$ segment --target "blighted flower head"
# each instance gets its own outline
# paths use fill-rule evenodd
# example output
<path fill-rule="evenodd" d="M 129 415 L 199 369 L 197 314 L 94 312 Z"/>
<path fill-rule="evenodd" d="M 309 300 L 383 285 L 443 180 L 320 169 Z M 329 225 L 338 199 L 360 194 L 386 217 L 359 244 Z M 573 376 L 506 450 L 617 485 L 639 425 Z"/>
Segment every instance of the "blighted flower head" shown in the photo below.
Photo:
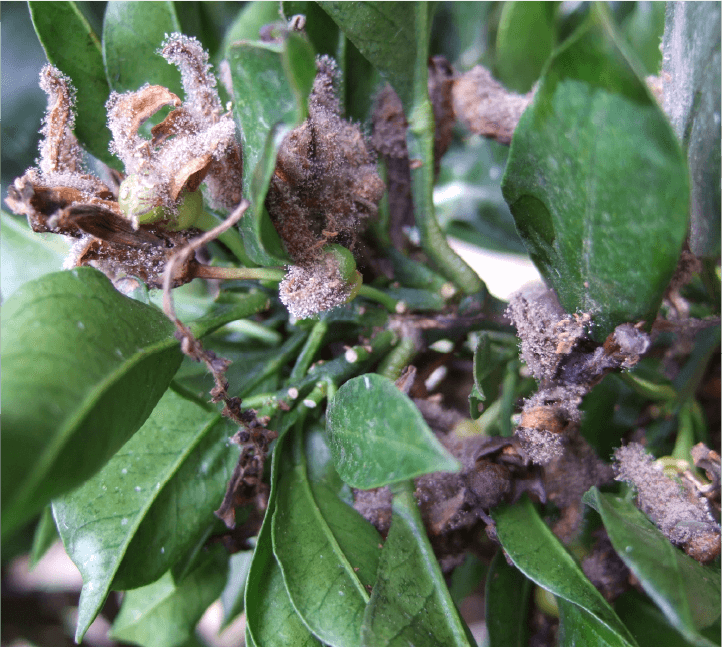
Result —
<path fill-rule="evenodd" d="M 15 213 L 26 215 L 33 231 L 58 233 L 78 238 L 68 262 L 75 266 L 93 264 L 113 278 L 121 274 L 132 274 L 157 287 L 167 260 L 178 246 L 185 246 L 202 211 L 202 198 L 197 191 L 204 181 L 213 204 L 230 209 L 241 201 L 241 155 L 231 114 L 223 114 L 206 53 L 196 39 L 173 33 L 158 52 L 181 70 L 185 101 L 162 86 L 145 85 L 136 92 L 112 93 L 107 103 L 108 122 L 113 138 L 109 149 L 124 162 L 126 176 L 117 193 L 84 168 L 81 149 L 73 133 L 75 91 L 68 77 L 49 64 L 41 71 L 40 86 L 49 96 L 37 169 L 30 168 L 10 186 L 6 202 Z M 140 136 L 139 127 L 166 104 L 173 108 L 163 121 L 151 129 L 151 139 Z M 172 283 L 177 286 L 191 279 L 192 258 Z"/>
<path fill-rule="evenodd" d="M 178 97 L 162 86 L 145 85 L 136 92 L 112 93 L 107 103 L 108 125 L 113 134 L 112 151 L 122 159 L 128 175 L 139 174 L 145 186 L 152 186 L 156 195 L 153 207 L 161 205 L 172 211 L 176 209 L 183 190 L 195 191 L 205 180 L 212 200 L 220 207 L 231 208 L 241 200 L 241 164 L 240 150 L 235 135 L 235 125 L 230 114 L 222 114 L 215 78 L 211 73 L 207 54 L 196 39 L 175 33 L 168 38 L 159 52 L 169 62 L 179 67 L 186 100 L 182 104 Z M 138 132 L 141 124 L 165 105 L 175 106 L 168 116 L 151 130 L 152 140 L 145 140 Z"/>
<path fill-rule="evenodd" d="M 293 260 L 298 263 L 308 262 L 317 257 L 325 244 L 333 242 L 353 249 L 358 232 L 377 211 L 377 206 L 385 187 L 376 170 L 375 163 L 360 128 L 340 116 L 340 104 L 335 90 L 338 73 L 334 61 L 328 57 L 318 57 L 317 72 L 308 102 L 309 118 L 286 137 L 279 150 L 275 172 L 270 185 L 266 203 L 271 219 Z"/>

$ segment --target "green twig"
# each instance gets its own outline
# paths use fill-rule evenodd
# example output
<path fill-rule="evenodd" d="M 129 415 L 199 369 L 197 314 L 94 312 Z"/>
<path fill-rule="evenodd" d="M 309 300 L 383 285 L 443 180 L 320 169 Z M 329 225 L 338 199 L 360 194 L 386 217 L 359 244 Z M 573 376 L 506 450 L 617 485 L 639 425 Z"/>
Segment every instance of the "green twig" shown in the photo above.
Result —
<path fill-rule="evenodd" d="M 404 337 L 399 342 L 395 348 L 389 352 L 380 364 L 377 370 L 379 374 L 392 380 L 396 380 L 400 375 L 404 367 L 408 365 L 416 353 L 416 348 L 413 340 L 409 337 Z"/>
<path fill-rule="evenodd" d="M 319 348 L 328 329 L 328 324 L 324 321 L 317 321 L 314 325 L 298 358 L 291 372 L 288 383 L 292 383 L 299 380 L 305 376 Z"/>
<path fill-rule="evenodd" d="M 430 25 L 429 14 L 429 3 L 420 2 L 416 4 L 416 58 L 414 73 L 414 94 L 413 107 L 409 116 L 409 128 L 407 132 L 407 142 L 410 160 L 417 161 L 412 166 L 412 183 L 415 217 L 421 240 L 421 245 L 425 253 L 438 267 L 440 271 L 466 294 L 473 294 L 483 289 L 484 285 L 476 274 L 450 247 L 436 219 L 433 200 L 434 168 L 434 139 L 435 125 L 432 107 L 428 93 L 428 49 Z"/>
<path fill-rule="evenodd" d="M 400 313 L 405 310 L 405 304 L 382 291 L 364 284 L 359 289 L 358 295 L 379 303 L 386 307 L 391 312 Z"/>
<path fill-rule="evenodd" d="M 204 278 L 226 280 L 251 280 L 255 279 L 279 282 L 284 278 L 286 271 L 280 268 L 266 267 L 219 267 L 213 266 L 201 265 L 196 268 L 195 275 L 196 278 Z"/>

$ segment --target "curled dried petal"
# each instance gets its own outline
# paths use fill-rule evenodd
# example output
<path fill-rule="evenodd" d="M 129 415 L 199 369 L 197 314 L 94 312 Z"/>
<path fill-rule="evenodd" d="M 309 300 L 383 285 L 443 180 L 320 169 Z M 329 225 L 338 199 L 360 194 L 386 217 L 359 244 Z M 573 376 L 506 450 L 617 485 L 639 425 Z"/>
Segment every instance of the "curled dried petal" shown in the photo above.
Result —
<path fill-rule="evenodd" d="M 216 123 L 220 117 L 221 111 L 221 103 L 216 87 L 216 80 L 208 63 L 208 54 L 197 39 L 174 32 L 164 43 L 159 53 L 169 62 L 177 66 L 181 73 L 181 79 L 186 97 L 186 107 L 192 110 L 196 118 L 208 124 Z"/>
<path fill-rule="evenodd" d="M 76 91 L 69 78 L 52 65 L 45 65 L 40 73 L 40 87 L 48 96 L 48 104 L 45 119 L 45 124 L 41 131 L 45 138 L 40 145 L 40 156 L 39 165 L 43 175 L 51 175 L 57 173 L 73 173 L 82 171 L 82 153 L 73 132 L 75 118 L 74 105 Z"/>
<path fill-rule="evenodd" d="M 181 99 L 162 86 L 145 85 L 136 92 L 129 92 L 122 94 L 112 93 L 106 105 L 108 113 L 108 126 L 113 135 L 111 150 L 121 158 L 128 174 L 137 172 L 142 164 L 142 159 L 150 157 L 150 148 L 147 141 L 138 135 L 138 130 L 143 123 L 165 105 L 171 104 L 177 107 L 181 105 Z"/>

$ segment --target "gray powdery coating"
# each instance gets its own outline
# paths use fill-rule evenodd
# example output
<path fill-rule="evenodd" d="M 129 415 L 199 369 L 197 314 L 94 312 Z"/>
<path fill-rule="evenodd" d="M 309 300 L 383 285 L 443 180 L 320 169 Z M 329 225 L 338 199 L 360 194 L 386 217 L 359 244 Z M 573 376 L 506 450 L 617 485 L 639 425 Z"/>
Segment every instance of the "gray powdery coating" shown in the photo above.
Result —
<path fill-rule="evenodd" d="M 535 379 L 541 382 L 553 379 L 559 364 L 565 355 L 571 351 L 576 341 L 584 336 L 584 319 L 570 316 L 561 307 L 555 293 L 542 284 L 534 284 L 523 288 L 512 296 L 506 314 L 510 318 L 517 329 L 520 340 L 520 357 L 526 363 Z"/>
<path fill-rule="evenodd" d="M 323 311 L 329 310 L 346 302 L 352 292 L 352 286 L 343 280 L 337 264 L 333 264 L 333 256 L 327 255 L 317 262 L 308 264 L 290 266 L 286 275 L 279 286 L 279 296 L 281 301 L 286 307 L 291 315 L 298 319 L 304 319 Z"/>
<path fill-rule="evenodd" d="M 616 480 L 622 480 L 634 485 L 637 490 L 637 505 L 650 519 L 673 543 L 681 545 L 687 543 L 699 532 L 709 532 L 711 523 L 713 528 L 717 525 L 704 503 L 693 493 L 686 491 L 682 486 L 666 476 L 655 466 L 653 457 L 645 452 L 644 448 L 635 442 L 619 448 L 615 452 L 615 464 Z"/>

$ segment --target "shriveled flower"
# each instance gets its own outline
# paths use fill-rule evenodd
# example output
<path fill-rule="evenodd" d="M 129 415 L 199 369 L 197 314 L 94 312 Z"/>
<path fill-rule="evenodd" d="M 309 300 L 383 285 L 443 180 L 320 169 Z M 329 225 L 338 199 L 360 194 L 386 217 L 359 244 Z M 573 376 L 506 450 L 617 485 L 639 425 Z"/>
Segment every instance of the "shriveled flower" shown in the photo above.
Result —
<path fill-rule="evenodd" d="M 351 252 L 339 245 L 328 245 L 321 256 L 314 261 L 292 266 L 279 286 L 279 295 L 282 302 L 287 308 L 290 314 L 298 319 L 304 319 L 352 300 L 361 286 L 361 277 L 357 270 Z"/>
<path fill-rule="evenodd" d="M 375 161 L 358 126 L 342 118 L 335 86 L 338 72 L 334 60 L 324 56 L 317 59 L 317 73 L 309 99 L 309 118 L 286 137 L 279 151 L 275 171 L 270 183 L 266 205 L 273 223 L 295 263 L 280 286 L 280 298 L 294 317 L 304 318 L 344 303 L 352 298 L 358 288 L 354 262 L 349 279 L 342 278 L 333 255 L 327 253 L 330 248 L 344 249 L 353 263 L 352 250 L 358 233 L 375 213 L 385 187 L 376 170 Z"/>
<path fill-rule="evenodd" d="M 68 77 L 49 64 L 41 71 L 41 87 L 49 96 L 37 169 L 31 168 L 10 187 L 6 203 L 15 213 L 26 215 L 33 231 L 58 233 L 79 239 L 71 251 L 66 267 L 93 264 L 112 278 L 124 274 L 137 276 L 153 287 L 160 287 L 166 262 L 178 247 L 184 247 L 197 230 L 191 228 L 202 212 L 202 198 L 197 191 L 201 183 L 206 182 L 210 199 L 217 205 L 229 209 L 241 201 L 241 155 L 231 114 L 223 114 L 207 55 L 196 39 L 173 33 L 158 52 L 180 68 L 186 97 L 185 102 L 164 87 L 147 85 L 135 92 L 112 94 L 106 105 L 113 139 L 110 148 L 125 164 L 126 176 L 117 192 L 85 169 L 81 149 L 73 133 L 75 91 Z M 166 104 L 174 108 L 162 122 L 151 129 L 151 140 L 139 136 L 141 125 Z M 174 287 L 193 279 L 196 260 L 190 258 L 174 277 Z"/>

